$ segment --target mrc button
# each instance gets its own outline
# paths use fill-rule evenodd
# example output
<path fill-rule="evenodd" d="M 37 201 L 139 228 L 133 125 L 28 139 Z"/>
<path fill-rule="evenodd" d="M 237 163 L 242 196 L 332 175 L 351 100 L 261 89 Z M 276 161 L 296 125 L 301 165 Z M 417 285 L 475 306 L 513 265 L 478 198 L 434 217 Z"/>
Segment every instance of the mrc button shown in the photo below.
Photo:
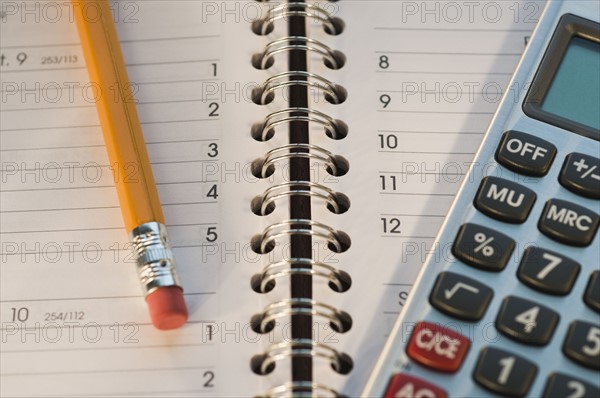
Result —
<path fill-rule="evenodd" d="M 546 175 L 556 155 L 557 150 L 555 146 L 548 142 L 535 136 L 517 131 L 507 131 L 503 136 L 496 153 L 496 159 L 500 164 L 509 169 L 518 173 L 531 176 L 540 177 Z"/>
<path fill-rule="evenodd" d="M 538 224 L 539 230 L 548 237 L 562 243 L 569 245 L 582 247 L 587 246 L 591 243 L 595 236 L 600 222 L 600 216 L 592 211 L 583 207 L 567 201 L 555 199 L 550 199 L 546 204 Z"/>

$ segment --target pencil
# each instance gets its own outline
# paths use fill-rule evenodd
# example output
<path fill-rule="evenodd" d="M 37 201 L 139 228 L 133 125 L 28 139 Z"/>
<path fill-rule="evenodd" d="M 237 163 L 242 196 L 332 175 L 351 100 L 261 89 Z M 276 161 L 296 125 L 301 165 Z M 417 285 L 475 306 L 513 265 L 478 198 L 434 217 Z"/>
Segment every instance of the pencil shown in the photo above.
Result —
<path fill-rule="evenodd" d="M 108 0 L 72 0 L 73 11 L 91 83 L 98 89 L 99 96 L 96 105 L 112 171 L 115 182 L 124 223 L 132 243 L 139 277 L 153 324 L 157 328 L 163 330 L 177 328 L 186 322 L 188 314 L 168 237 L 156 187 L 144 141 L 132 91 L 120 47 Z"/>

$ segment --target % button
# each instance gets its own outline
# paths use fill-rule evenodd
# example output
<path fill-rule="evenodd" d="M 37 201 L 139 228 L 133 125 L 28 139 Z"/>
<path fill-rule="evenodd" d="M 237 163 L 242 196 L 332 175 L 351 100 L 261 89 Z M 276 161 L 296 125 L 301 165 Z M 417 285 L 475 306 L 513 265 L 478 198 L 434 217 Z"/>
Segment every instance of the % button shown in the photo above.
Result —
<path fill-rule="evenodd" d="M 499 272 L 505 268 L 515 247 L 515 241 L 509 237 L 499 232 L 477 224 L 468 223 L 461 226 L 452 248 L 452 252 L 455 257 L 466 264 L 482 270 Z"/>

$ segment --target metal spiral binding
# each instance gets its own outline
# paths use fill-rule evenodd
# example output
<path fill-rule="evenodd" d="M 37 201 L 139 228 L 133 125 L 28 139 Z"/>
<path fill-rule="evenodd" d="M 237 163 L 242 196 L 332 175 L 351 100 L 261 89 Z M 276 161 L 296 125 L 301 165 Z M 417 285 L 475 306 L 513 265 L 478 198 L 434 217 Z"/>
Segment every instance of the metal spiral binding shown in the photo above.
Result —
<path fill-rule="evenodd" d="M 257 274 L 253 277 L 252 283 L 256 291 L 260 293 L 265 293 L 273 289 L 276 279 L 291 275 L 309 275 L 321 277 L 327 280 L 331 288 L 338 292 L 343 292 L 349 289 L 351 282 L 350 276 L 345 272 L 329 265 L 312 259 L 302 258 L 293 258 L 282 261 L 271 263 L 264 267 L 261 273 Z"/>
<path fill-rule="evenodd" d="M 276 320 L 283 317 L 287 317 L 295 315 L 308 315 L 321 317 L 327 319 L 334 331 L 341 333 L 347 332 L 352 327 L 352 320 L 348 314 L 324 303 L 315 300 L 303 298 L 291 298 L 269 304 L 264 308 L 262 312 L 254 316 L 252 320 L 253 327 L 257 333 L 263 334 L 268 332 L 273 329 Z"/>
<path fill-rule="evenodd" d="M 271 373 L 275 366 L 276 362 L 287 358 L 298 357 L 317 357 L 322 358 L 329 362 L 334 370 L 340 374 L 346 374 L 350 372 L 353 366 L 353 360 L 346 354 L 338 351 L 328 345 L 308 339 L 293 339 L 291 340 L 273 344 L 269 346 L 263 354 L 253 357 L 252 364 L 256 372 L 263 375 Z"/>
<path fill-rule="evenodd" d="M 326 30 L 332 34 L 339 34 L 340 32 L 331 14 L 320 6 L 304 2 L 289 2 L 272 8 L 268 11 L 264 18 L 254 22 L 253 27 L 254 31 L 259 34 L 264 35 L 268 34 L 270 26 L 276 21 L 282 19 L 286 19 L 292 16 L 302 16 L 312 18 L 321 22 Z M 297 10 L 293 8 L 301 8 Z"/>
<path fill-rule="evenodd" d="M 333 83 L 327 79 L 315 73 L 304 71 L 287 71 L 275 75 L 267 79 L 261 87 L 257 88 L 253 94 L 255 102 L 259 104 L 264 105 L 270 102 L 276 90 L 287 87 L 300 85 L 315 89 L 319 91 L 323 91 L 327 100 L 334 104 L 339 104 L 345 100 L 341 87 Z M 307 80 L 288 80 L 295 77 L 302 77 Z M 309 79 L 317 81 L 310 81 Z"/>
<path fill-rule="evenodd" d="M 295 235 L 302 235 L 322 238 L 328 243 L 328 247 L 336 253 L 340 253 L 348 249 L 348 243 L 343 240 L 345 234 L 341 231 L 337 231 L 330 227 L 322 223 L 309 219 L 291 219 L 267 226 L 262 234 L 258 235 L 253 241 L 253 246 L 256 247 L 258 253 L 264 254 L 270 252 L 279 239 Z"/>
<path fill-rule="evenodd" d="M 261 69 L 266 69 L 269 67 L 269 63 L 273 56 L 279 53 L 295 50 L 301 50 L 310 51 L 322 55 L 327 65 L 331 67 L 331 69 L 338 69 L 343 66 L 343 62 L 341 59 L 340 53 L 335 51 L 323 43 L 314 39 L 303 36 L 290 36 L 272 41 L 266 45 L 262 53 L 257 54 L 255 57 L 255 65 Z M 304 44 L 289 44 L 292 42 L 300 42 Z"/>
<path fill-rule="evenodd" d="M 341 121 L 332 118 L 324 113 L 312 108 L 293 107 L 270 113 L 266 117 L 262 123 L 255 127 L 254 135 L 262 141 L 266 141 L 269 137 L 271 133 L 278 125 L 285 124 L 295 121 L 302 121 L 316 123 L 323 126 L 328 136 L 334 139 L 338 139 L 342 138 L 346 135 L 345 126 Z M 303 113 L 306 115 L 292 115 L 292 113 Z"/>
<path fill-rule="evenodd" d="M 333 398 L 337 398 L 341 397 L 338 392 L 324 385 L 311 382 L 291 382 L 272 388 L 259 398 Z"/>
<path fill-rule="evenodd" d="M 340 333 L 348 331 L 352 325 L 352 319 L 348 313 L 313 298 L 293 297 L 267 304 L 264 309 L 252 317 L 251 326 L 257 333 L 266 333 L 275 328 L 279 319 L 300 316 L 317 317 L 327 320 L 332 329 Z M 298 275 L 304 275 L 322 278 L 335 292 L 346 292 L 352 283 L 349 273 L 314 259 L 298 257 L 272 261 L 252 277 L 251 286 L 257 293 L 266 293 L 274 289 L 278 280 Z M 279 361 L 300 357 L 325 359 L 338 374 L 348 374 L 354 365 L 350 357 L 328 345 L 309 338 L 296 338 L 270 345 L 264 352 L 253 357 L 250 365 L 254 372 L 261 375 L 269 374 Z M 325 224 L 310 219 L 294 218 L 271 224 L 252 239 L 251 246 L 256 253 L 265 254 L 273 250 L 279 241 L 296 236 L 308 236 L 325 241 L 331 251 L 341 253 L 349 249 L 350 239 L 348 235 Z M 348 209 L 350 200 L 344 195 L 306 177 L 306 181 L 289 181 L 272 186 L 252 200 L 251 207 L 255 215 L 264 216 L 273 212 L 277 201 L 287 197 L 304 196 L 321 199 L 330 211 L 339 215 Z M 308 159 L 321 163 L 330 175 L 341 177 L 350 169 L 347 160 L 320 146 L 308 143 L 290 143 L 270 150 L 262 157 L 252 162 L 252 174 L 258 178 L 269 178 L 280 162 L 296 159 Z M 307 107 L 289 107 L 271 113 L 252 127 L 252 137 L 259 141 L 268 141 L 280 127 L 298 122 L 321 126 L 328 137 L 337 140 L 342 139 L 349 133 L 346 124 L 318 110 Z M 299 70 L 290 70 L 273 75 L 253 91 L 253 102 L 262 105 L 271 103 L 277 90 L 300 86 L 316 90 L 324 95 L 325 100 L 333 104 L 339 104 L 345 101 L 347 94 L 344 88 L 315 73 Z M 258 69 L 267 69 L 273 64 L 276 55 L 297 50 L 320 55 L 327 67 L 335 71 L 344 66 L 345 56 L 320 41 L 304 36 L 291 35 L 273 40 L 251 58 L 252 64 Z M 341 34 L 343 22 L 317 4 L 306 2 L 289 2 L 270 8 L 265 17 L 252 23 L 252 29 L 256 34 L 265 35 L 273 31 L 275 21 L 296 16 L 309 18 L 321 22 L 327 33 L 334 35 Z M 310 381 L 294 381 L 271 388 L 259 398 L 310 397 L 336 398 L 341 396 L 337 391 L 325 385 Z"/>
<path fill-rule="evenodd" d="M 278 147 L 268 152 L 265 157 L 257 160 L 253 164 L 255 171 L 255 175 L 260 178 L 267 178 L 270 174 L 269 170 L 274 167 L 281 161 L 292 158 L 306 158 L 321 162 L 325 165 L 327 170 L 334 176 L 339 176 L 345 174 L 346 170 L 341 167 L 339 157 L 319 146 L 311 144 L 290 144 Z"/>
<path fill-rule="evenodd" d="M 270 214 L 275 206 L 274 202 L 279 199 L 286 197 L 297 195 L 313 197 L 322 199 L 327 203 L 327 207 L 335 214 L 340 214 L 348 210 L 347 204 L 342 202 L 345 195 L 335 192 L 329 188 L 317 183 L 305 181 L 293 181 L 276 185 L 269 188 L 260 196 L 256 197 L 252 204 L 253 209 L 256 209 L 255 213 L 259 215 L 265 215 Z"/>

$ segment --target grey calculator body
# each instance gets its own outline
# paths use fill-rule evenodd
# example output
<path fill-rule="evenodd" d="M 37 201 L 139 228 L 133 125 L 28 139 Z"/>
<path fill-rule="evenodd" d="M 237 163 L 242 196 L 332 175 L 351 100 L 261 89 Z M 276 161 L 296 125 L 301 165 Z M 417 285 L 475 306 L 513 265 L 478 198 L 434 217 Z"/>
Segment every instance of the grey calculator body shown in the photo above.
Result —
<path fill-rule="evenodd" d="M 378 360 L 362 396 L 407 398 L 513 396 L 568 396 L 577 397 L 600 396 L 600 321 L 599 294 L 600 244 L 598 236 L 598 216 L 600 210 L 600 130 L 598 123 L 600 66 L 596 66 L 600 44 L 600 2 L 567 0 L 548 3 L 510 85 L 512 89 L 505 95 L 430 254 Z M 460 347 L 455 336 L 448 329 L 469 340 Z M 399 387 L 392 386 L 395 376 Z"/>

